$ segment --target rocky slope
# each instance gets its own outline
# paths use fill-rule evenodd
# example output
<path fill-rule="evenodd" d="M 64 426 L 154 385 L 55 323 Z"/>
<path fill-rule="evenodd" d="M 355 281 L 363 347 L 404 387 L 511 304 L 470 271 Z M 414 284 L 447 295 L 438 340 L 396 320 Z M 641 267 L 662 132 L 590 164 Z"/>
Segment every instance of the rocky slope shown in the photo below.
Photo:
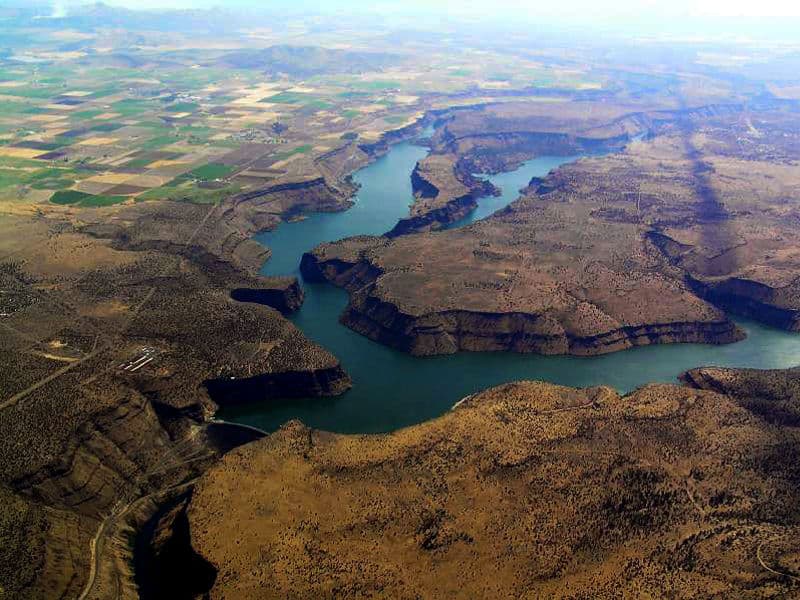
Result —
<path fill-rule="evenodd" d="M 188 514 L 193 548 L 218 571 L 210 598 L 362 597 L 421 598 L 615 597 L 749 598 L 792 597 L 800 592 L 799 430 L 768 419 L 746 399 L 762 389 L 746 384 L 764 374 L 729 375 L 725 394 L 669 385 L 648 386 L 622 398 L 607 387 L 579 390 L 529 382 L 511 384 L 474 395 L 440 419 L 388 435 L 348 436 L 312 431 L 295 422 L 264 440 L 235 451 L 205 475 L 195 491 Z M 773 383 L 763 405 L 777 400 L 798 407 L 796 384 Z M 772 373 L 767 380 L 779 382 L 797 374 Z"/>
<path fill-rule="evenodd" d="M 561 206 L 537 208 L 521 228 L 519 216 L 511 212 L 464 229 L 449 231 L 426 237 L 408 236 L 389 241 L 378 238 L 356 238 L 321 246 L 303 258 L 302 271 L 307 280 L 328 280 L 351 291 L 351 300 L 341 320 L 351 328 L 375 340 L 418 355 L 491 350 L 585 355 L 600 354 L 652 343 L 691 342 L 726 343 L 741 339 L 741 334 L 722 312 L 694 295 L 683 282 L 652 272 L 659 259 L 623 227 L 610 227 L 585 239 L 583 226 L 588 214 L 570 214 Z M 618 261 L 616 252 L 628 252 L 638 263 Z M 537 227 L 532 220 L 560 224 Z M 566 230 L 584 239 L 567 240 Z"/>
<path fill-rule="evenodd" d="M 466 171 L 459 170 L 455 156 L 439 155 L 430 155 L 417 164 L 411 175 L 412 188 L 414 192 L 415 200 L 410 210 L 410 216 L 399 221 L 388 235 L 394 237 L 414 232 L 437 230 L 466 216 L 477 207 L 477 201 L 481 197 L 498 193 L 489 181 L 479 180 Z"/>
<path fill-rule="evenodd" d="M 231 292 L 231 296 L 234 300 L 266 305 L 283 313 L 290 313 L 300 309 L 304 299 L 304 292 L 296 277 L 285 277 L 283 278 L 264 278 L 263 284 L 256 287 L 236 287 Z"/>
<path fill-rule="evenodd" d="M 508 350 L 553 353 L 597 354 L 649 343 L 690 342 L 727 343 L 741 338 L 722 310 L 791 330 L 800 326 L 798 210 L 787 198 L 800 192 L 793 138 L 783 112 L 770 106 L 752 117 L 760 128 L 754 133 L 740 124 L 741 114 L 731 107 L 616 117 L 616 122 L 652 126 L 654 138 L 633 142 L 625 152 L 582 160 L 558 169 L 543 181 L 534 181 L 517 202 L 488 219 L 457 231 L 415 234 L 389 240 L 357 238 L 320 246 L 304 259 L 304 275 L 348 288 L 352 296 L 342 322 L 373 339 L 416 354 L 436 354 L 467 350 Z M 495 114 L 491 119 L 463 111 L 438 133 L 435 145 L 456 148 L 462 163 L 480 162 L 478 149 L 511 127 L 527 127 L 532 118 Z M 513 147 L 493 153 L 505 165 L 523 151 Z M 738 143 L 745 137 L 758 147 Z M 593 135 L 612 131 L 597 127 Z"/>
<path fill-rule="evenodd" d="M 7 510 L 0 521 L 0 598 L 85 598 L 138 597 L 130 570 L 130 526 L 145 522 L 158 503 L 179 492 L 220 456 L 221 450 L 202 433 L 219 403 L 249 391 L 248 399 L 338 393 L 350 385 L 336 358 L 308 340 L 275 309 L 230 298 L 235 285 L 257 290 L 280 284 L 286 303 L 296 304 L 298 292 L 295 282 L 267 282 L 252 275 L 252 254 L 232 250 L 238 246 L 220 241 L 211 208 L 165 203 L 151 207 L 153 220 L 137 204 L 96 222 L 98 214 L 87 210 L 76 223 L 44 218 L 33 222 L 9 217 L 0 223 L 1 237 L 25 235 L 38 243 L 14 247 L 14 260 L 0 261 L 0 287 L 14 291 L 0 300 L 3 317 L 0 327 L 0 495 Z M 223 380 L 234 389 L 208 395 L 216 380 Z M 261 383 L 258 389 L 248 388 L 253 377 Z"/>

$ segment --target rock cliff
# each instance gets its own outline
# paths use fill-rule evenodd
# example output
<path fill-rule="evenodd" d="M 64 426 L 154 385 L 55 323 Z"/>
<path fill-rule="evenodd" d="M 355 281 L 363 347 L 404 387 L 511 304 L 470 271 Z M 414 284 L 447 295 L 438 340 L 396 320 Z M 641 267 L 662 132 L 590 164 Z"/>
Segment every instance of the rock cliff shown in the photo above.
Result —
<path fill-rule="evenodd" d="M 623 398 L 608 388 L 574 389 L 523 381 L 467 397 L 457 408 L 437 420 L 386 435 L 338 435 L 310 430 L 295 421 L 268 438 L 233 452 L 206 474 L 196 488 L 188 513 L 192 546 L 219 574 L 208 596 L 213 599 L 310 597 L 475 598 L 563 597 L 577 599 L 657 596 L 762 598 L 795 596 L 800 586 L 798 488 L 798 429 L 779 426 L 751 411 L 734 384 L 726 394 L 670 385 L 649 385 Z"/>

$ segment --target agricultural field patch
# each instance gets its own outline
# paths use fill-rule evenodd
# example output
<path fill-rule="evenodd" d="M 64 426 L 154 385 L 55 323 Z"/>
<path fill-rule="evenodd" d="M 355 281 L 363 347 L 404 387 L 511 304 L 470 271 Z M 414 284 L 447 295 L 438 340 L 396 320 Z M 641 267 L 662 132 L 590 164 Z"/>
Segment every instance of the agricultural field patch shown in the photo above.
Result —
<path fill-rule="evenodd" d="M 226 177 L 235 171 L 233 167 L 219 163 L 209 163 L 209 164 L 196 168 L 185 175 L 188 177 L 205 181 L 219 179 Z"/>
<path fill-rule="evenodd" d="M 62 190 L 54 193 L 50 199 L 51 203 L 59 205 L 79 205 L 83 207 L 103 207 L 121 203 L 129 200 L 123 196 L 112 196 L 108 195 L 92 194 L 75 190 Z"/>
<path fill-rule="evenodd" d="M 192 47 L 153 43 L 146 52 L 123 47 L 93 54 L 51 47 L 39 49 L 35 63 L 7 65 L 0 60 L 0 196 L 53 199 L 50 204 L 106 206 L 134 197 L 137 201 L 163 198 L 216 202 L 226 193 L 263 186 L 305 156 L 313 159 L 355 139 L 375 142 L 384 132 L 410 124 L 429 107 L 493 100 L 487 87 L 486 97 L 435 100 L 437 92 L 463 92 L 477 81 L 492 81 L 504 90 L 553 82 L 587 85 L 584 69 L 549 69 L 541 63 L 501 54 L 485 53 L 476 61 L 446 53 L 426 54 L 424 68 L 398 67 L 394 61 L 369 62 L 350 40 L 336 50 L 277 47 L 269 51 L 251 50 L 251 41 L 247 38 L 192 42 Z M 32 47 L 52 39 L 53 31 L 26 41 Z M 231 64 L 229 48 L 241 43 L 243 53 Z M 309 69 L 308 61 L 329 63 L 334 69 Z M 277 63 L 291 69 L 271 74 Z M 63 43 L 87 45 L 86 38 Z M 115 45 L 116 40 L 103 38 L 105 44 Z M 315 162 L 303 160 L 303 169 Z M 357 66 L 343 64 L 352 59 Z"/>

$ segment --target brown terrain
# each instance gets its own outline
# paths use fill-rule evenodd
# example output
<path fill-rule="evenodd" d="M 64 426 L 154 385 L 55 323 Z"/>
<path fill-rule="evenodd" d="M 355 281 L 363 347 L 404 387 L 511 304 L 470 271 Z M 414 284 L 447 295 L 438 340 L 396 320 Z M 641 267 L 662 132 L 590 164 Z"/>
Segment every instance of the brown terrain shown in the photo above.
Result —
<path fill-rule="evenodd" d="M 196 579 L 182 588 L 249 589 L 244 566 L 225 566 L 205 514 L 224 524 L 228 517 L 206 501 L 223 498 L 235 481 L 204 484 L 190 512 L 191 532 L 202 557 L 185 557 L 190 527 L 185 508 L 194 483 L 227 450 L 210 422 L 219 404 L 258 399 L 337 395 L 351 384 L 335 357 L 309 340 L 283 316 L 301 305 L 304 293 L 295 279 L 258 276 L 269 250 L 250 239 L 254 233 L 310 211 L 347 209 L 355 188 L 348 174 L 422 129 L 424 120 L 361 144 L 351 139 L 289 173 L 214 205 L 162 200 L 94 208 L 55 205 L 28 213 L 15 208 L 0 221 L 0 500 L 5 508 L 0 525 L 0 598 L 136 598 L 130 538 L 146 524 L 154 534 L 147 542 L 164 569 L 196 569 Z M 791 128 L 795 114 L 775 109 L 692 108 L 577 102 L 503 104 L 440 112 L 431 155 L 415 169 L 416 205 L 389 238 L 355 238 L 319 248 L 303 260 L 306 277 L 330 280 L 352 292 L 345 323 L 374 339 L 420 354 L 489 349 L 584 354 L 604 353 L 640 344 L 689 341 L 730 342 L 742 336 L 722 310 L 738 311 L 782 327 L 798 328 L 796 210 L 798 140 Z M 570 589 L 609 589 L 615 573 L 641 586 L 678 572 L 673 584 L 785 594 L 796 575 L 796 557 L 782 545 L 795 531 L 796 472 L 781 462 L 793 452 L 786 423 L 763 423 L 760 387 L 749 400 L 724 387 L 729 380 L 710 372 L 691 381 L 731 395 L 655 387 L 621 399 L 608 390 L 578 392 L 523 384 L 491 391 L 440 420 L 390 437 L 349 438 L 311 432 L 297 425 L 228 459 L 207 481 L 233 473 L 248 500 L 284 480 L 302 486 L 311 464 L 333 465 L 310 489 L 298 492 L 308 529 L 290 539 L 312 552 L 299 563 L 268 548 L 232 562 L 274 559 L 274 589 L 299 596 L 363 590 L 398 597 L 412 593 L 403 557 L 435 595 L 448 593 L 448 582 L 483 530 L 499 534 L 470 563 L 474 570 L 502 554 L 508 589 L 536 583 L 545 595 L 569 580 Z M 617 154 L 583 160 L 531 185 L 519 202 L 497 216 L 462 230 L 434 232 L 461 217 L 492 187 L 469 174 L 507 169 L 537 154 L 619 149 L 645 131 L 653 135 Z M 505 539 L 502 512 L 549 500 L 508 494 L 563 468 L 570 464 L 576 478 L 552 492 L 575 498 L 575 513 L 588 521 L 584 538 L 554 507 L 544 530 L 522 519 Z M 316 505 L 339 510 L 329 526 L 366 536 L 391 525 L 396 539 L 379 561 L 374 538 L 358 549 L 379 562 L 357 576 L 349 559 L 337 567 L 314 540 Z M 395 482 L 405 495 L 376 494 L 370 506 L 344 488 L 334 503 L 328 485 L 368 485 L 355 478 L 362 466 L 374 481 Z M 519 544 L 535 532 L 542 545 L 565 537 L 568 549 L 525 555 Z M 540 437 L 554 453 L 563 433 L 562 458 L 530 459 L 525 440 Z M 470 517 L 470 499 L 442 487 L 451 476 L 488 502 Z M 517 396 L 528 416 L 490 418 L 507 394 Z M 439 571 L 413 557 L 442 549 L 459 555 Z M 599 566 L 596 576 L 569 572 L 582 556 Z M 621 456 L 584 458 L 602 440 Z M 513 473 L 500 485 L 485 478 L 507 463 Z M 644 458 L 632 455 L 634 429 L 641 425 Z M 669 543 L 687 531 L 697 534 L 671 555 Z M 253 492 L 265 476 L 261 460 L 281 476 Z M 721 548 L 733 548 L 729 564 L 710 559 Z M 320 578 L 320 568 L 333 567 L 342 584 Z M 256 509 L 231 529 L 247 528 L 260 515 Z M 499 585 L 504 580 L 475 576 L 472 585 Z M 794 415 L 794 400 L 782 398 L 780 414 Z M 251 481 L 236 461 L 251 461 L 255 469 Z M 762 568 L 737 570 L 755 555 Z M 664 449 L 662 434 L 679 445 L 673 453 Z M 741 439 L 755 439 L 753 453 L 744 453 Z M 695 455 L 706 470 L 689 475 Z M 741 425 L 741 437 L 717 435 Z M 736 481 L 728 496 L 715 488 Z M 596 498 L 594 484 L 609 486 Z"/>
<path fill-rule="evenodd" d="M 381 137 L 374 147 L 360 147 L 351 141 L 319 159 L 306 178 L 291 173 L 264 186 L 211 205 L 174 201 L 131 203 L 100 209 L 52 206 L 47 212 L 6 214 L 0 222 L 0 391 L 0 497 L 5 507 L 0 523 L 0 598 L 139 598 L 139 585 L 132 571 L 134 532 L 155 530 L 159 536 L 147 538 L 151 572 L 190 564 L 202 586 L 203 561 L 186 563 L 173 551 L 186 527 L 182 509 L 198 476 L 232 447 L 262 434 L 212 420 L 219 404 L 279 398 L 340 395 L 352 384 L 336 357 L 309 340 L 282 316 L 301 306 L 304 293 L 296 279 L 259 277 L 258 271 L 271 252 L 250 238 L 255 233 L 306 212 L 347 209 L 354 189 L 348 174 L 388 150 L 388 143 L 419 133 L 423 121 Z M 174 593 L 189 594 L 192 585 L 183 585 Z"/>
<path fill-rule="evenodd" d="M 480 197 L 496 193 L 494 186 L 488 182 L 476 179 L 467 171 L 459 170 L 460 166 L 454 156 L 431 154 L 417 164 L 411 175 L 412 187 L 415 197 L 408 218 L 400 220 L 388 235 L 392 237 L 422 231 L 437 230 L 466 216 L 477 207 L 477 202 Z"/>
<path fill-rule="evenodd" d="M 296 280 L 268 279 L 254 275 L 267 253 L 224 219 L 224 207 L 165 202 L 100 211 L 88 209 L 36 219 L 6 217 L 0 237 L 12 245 L 0 247 L 2 370 L 0 410 L 0 491 L 5 509 L 0 520 L 0 539 L 6 551 L 0 564 L 1 598 L 87 598 L 138 597 L 129 571 L 129 527 L 141 525 L 162 501 L 186 492 L 194 479 L 223 452 L 206 434 L 206 421 L 215 413 L 217 403 L 260 398 L 341 394 L 351 383 L 334 356 L 309 341 L 277 311 L 296 310 L 303 298 Z"/>
<path fill-rule="evenodd" d="M 463 229 L 388 238 L 355 238 L 323 245 L 304 257 L 303 274 L 309 279 L 330 281 L 351 291 L 351 300 L 342 322 L 371 338 L 415 354 L 425 355 L 470 350 L 506 350 L 547 353 L 598 354 L 644 344 L 678 342 L 728 343 L 742 336 L 722 310 L 745 315 L 785 329 L 797 330 L 800 316 L 797 226 L 800 214 L 792 199 L 800 191 L 799 140 L 793 128 L 794 110 L 769 105 L 746 110 L 731 106 L 628 113 L 596 111 L 590 119 L 569 125 L 570 134 L 556 135 L 549 130 L 563 124 L 564 107 L 535 106 L 539 114 L 515 113 L 511 105 L 458 113 L 434 136 L 434 153 L 446 147 L 469 172 L 504 169 L 539 153 L 571 151 L 575 144 L 613 149 L 621 137 L 650 132 L 649 139 L 631 142 L 624 151 L 585 159 L 557 170 L 543 181 L 534 181 L 517 202 L 492 217 Z M 515 128 L 526 133 L 508 138 Z"/>
<path fill-rule="evenodd" d="M 787 598 L 800 596 L 800 483 L 798 371 L 765 372 L 700 369 L 685 376 L 692 386 L 650 385 L 623 397 L 608 388 L 575 389 L 531 382 L 509 384 L 469 397 L 442 418 L 388 435 L 337 435 L 311 430 L 294 421 L 270 437 L 232 452 L 197 484 L 188 514 L 192 546 L 218 572 L 209 597 L 226 599 L 371 597 L 388 598 Z M 771 405 L 780 405 L 780 417 L 772 415 Z"/>

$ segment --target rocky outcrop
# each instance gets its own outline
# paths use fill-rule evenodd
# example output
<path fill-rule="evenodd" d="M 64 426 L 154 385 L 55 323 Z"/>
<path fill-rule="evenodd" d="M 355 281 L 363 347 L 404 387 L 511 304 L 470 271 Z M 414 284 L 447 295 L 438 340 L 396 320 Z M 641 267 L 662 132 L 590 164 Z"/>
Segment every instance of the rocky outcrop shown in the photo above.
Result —
<path fill-rule="evenodd" d="M 392 145 L 407 140 L 411 139 L 420 134 L 428 123 L 428 119 L 423 118 L 404 127 L 384 132 L 376 142 L 366 143 L 359 144 L 358 148 L 371 158 L 376 158 L 388 152 Z"/>
<path fill-rule="evenodd" d="M 476 285 L 464 288 L 464 301 L 458 298 L 445 302 L 413 288 L 407 281 L 416 281 L 414 270 L 395 263 L 395 256 L 416 256 L 425 269 L 427 256 L 442 257 L 440 245 L 425 249 L 416 235 L 392 240 L 364 237 L 321 246 L 303 257 L 301 271 L 308 280 L 329 282 L 350 291 L 350 301 L 341 319 L 344 324 L 371 339 L 412 354 L 424 356 L 469 351 L 507 351 L 552 354 L 597 355 L 643 345 L 663 343 L 732 343 L 745 336 L 723 313 L 700 300 L 678 283 L 659 277 L 629 273 L 624 276 L 605 269 L 586 274 L 593 286 L 603 281 L 627 289 L 628 301 L 619 299 L 620 292 L 600 288 L 591 305 L 585 292 L 582 299 L 562 295 L 561 304 L 556 303 L 550 290 L 540 303 L 532 294 L 541 293 L 539 285 L 529 284 L 531 293 L 510 288 L 520 299 L 514 302 L 502 286 L 477 287 L 485 280 L 480 273 L 462 276 L 475 278 Z M 507 261 L 519 263 L 518 259 L 485 248 L 472 253 L 495 272 L 507 269 Z M 460 240 L 454 244 L 440 237 L 432 238 L 453 250 L 470 235 L 454 231 Z M 487 301 L 472 301 L 476 294 Z M 435 280 L 425 285 L 440 286 Z M 657 297 L 661 304 L 651 304 Z M 642 306 L 632 312 L 633 305 Z"/>
<path fill-rule="evenodd" d="M 213 400 L 221 406 L 263 401 L 276 398 L 304 398 L 340 395 L 352 386 L 352 382 L 340 365 L 310 370 L 294 370 L 260 374 L 256 376 L 243 378 L 229 378 L 213 379 L 206 382 L 206 387 Z"/>
<path fill-rule="evenodd" d="M 275 309 L 285 314 L 297 311 L 303 303 L 304 293 L 296 277 L 287 277 L 285 278 L 274 278 L 263 281 L 263 285 L 256 287 L 236 288 L 231 291 L 231 296 L 234 300 L 265 305 Z"/>
<path fill-rule="evenodd" d="M 309 212 L 333 212 L 345 210 L 352 205 L 352 196 L 355 190 L 351 182 L 345 178 L 334 185 L 322 176 L 310 176 L 304 179 L 275 183 L 231 197 L 222 204 L 218 220 L 246 235 L 250 235 L 273 228 L 283 220 Z"/>
<path fill-rule="evenodd" d="M 797 485 L 800 441 L 797 429 L 775 427 L 740 404 L 738 397 L 673 385 L 650 385 L 623 397 L 608 388 L 575 389 L 521 381 L 473 395 L 436 420 L 385 435 L 343 435 L 314 431 L 294 421 L 269 437 L 229 454 L 198 483 L 188 511 L 192 548 L 220 573 L 209 593 L 210 598 L 241 599 L 347 597 L 427 598 L 532 598 L 705 597 L 709 595 L 748 598 L 796 596 L 800 577 L 797 552 L 800 489 Z"/>
<path fill-rule="evenodd" d="M 588 336 L 576 336 L 565 330 L 555 318 L 547 314 L 505 313 L 488 313 L 465 311 L 451 311 L 419 316 L 404 314 L 394 305 L 364 294 L 354 295 L 341 319 L 344 324 L 366 337 L 417 356 L 450 354 L 461 351 L 508 351 L 549 355 L 568 354 L 579 356 L 601 355 L 643 345 L 673 343 L 704 343 L 721 344 L 730 343 L 743 339 L 744 335 L 729 319 L 722 318 L 718 321 L 630 325 Z"/>
<path fill-rule="evenodd" d="M 452 157 L 431 155 L 416 165 L 411 175 L 412 187 L 416 200 L 412 206 L 410 216 L 399 221 L 386 236 L 395 237 L 416 232 L 439 230 L 465 217 L 476 208 L 479 198 L 500 193 L 490 182 L 473 177 L 467 170 L 459 169 L 457 161 Z"/>
<path fill-rule="evenodd" d="M 754 319 L 774 327 L 790 331 L 800 332 L 800 281 L 781 289 L 776 289 L 763 283 L 737 277 L 727 278 L 706 278 L 687 275 L 687 280 L 692 288 L 698 295 L 732 313 Z"/>

